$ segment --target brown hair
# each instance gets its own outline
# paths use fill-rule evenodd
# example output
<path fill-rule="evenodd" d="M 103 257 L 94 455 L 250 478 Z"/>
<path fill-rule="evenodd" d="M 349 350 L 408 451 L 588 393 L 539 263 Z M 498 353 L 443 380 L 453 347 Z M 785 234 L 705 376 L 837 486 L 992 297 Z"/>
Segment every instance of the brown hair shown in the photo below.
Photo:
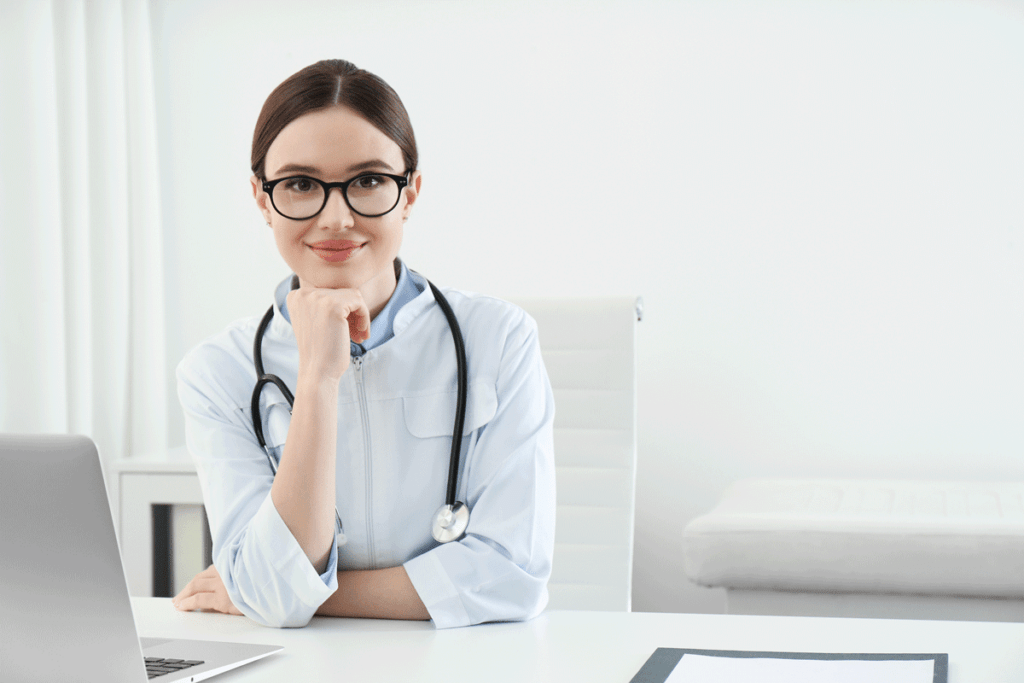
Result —
<path fill-rule="evenodd" d="M 265 102 L 258 118 L 253 137 L 251 156 L 251 169 L 259 179 L 265 179 L 265 158 L 270 146 L 284 127 L 306 113 L 334 106 L 344 106 L 359 114 L 396 143 L 402 151 L 406 174 L 417 169 L 418 155 L 413 129 L 406 110 L 397 94 L 385 81 L 345 60 L 322 60 L 299 71 L 282 82 L 270 95 Z"/>

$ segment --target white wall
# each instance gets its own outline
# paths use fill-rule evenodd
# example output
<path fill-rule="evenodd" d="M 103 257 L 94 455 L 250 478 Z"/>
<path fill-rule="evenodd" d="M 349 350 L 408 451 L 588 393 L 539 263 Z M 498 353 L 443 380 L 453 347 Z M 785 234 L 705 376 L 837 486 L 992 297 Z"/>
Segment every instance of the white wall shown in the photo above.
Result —
<path fill-rule="evenodd" d="M 318 58 L 343 57 L 384 77 L 404 97 L 420 143 L 425 186 L 401 252 L 407 262 L 437 282 L 504 296 L 640 294 L 647 304 L 639 342 L 639 459 L 634 609 L 641 611 L 719 611 L 720 594 L 688 585 L 682 573 L 680 534 L 685 522 L 712 506 L 727 483 L 761 474 L 1002 479 L 1024 477 L 1024 242 L 1024 3 L 974 1 L 562 2 L 347 2 L 154 0 L 155 62 L 165 208 L 170 355 L 173 359 L 235 318 L 261 313 L 285 268 L 250 198 L 248 162 L 252 129 L 264 97 L 285 77 Z M 182 434 L 174 400 L 171 434 Z"/>

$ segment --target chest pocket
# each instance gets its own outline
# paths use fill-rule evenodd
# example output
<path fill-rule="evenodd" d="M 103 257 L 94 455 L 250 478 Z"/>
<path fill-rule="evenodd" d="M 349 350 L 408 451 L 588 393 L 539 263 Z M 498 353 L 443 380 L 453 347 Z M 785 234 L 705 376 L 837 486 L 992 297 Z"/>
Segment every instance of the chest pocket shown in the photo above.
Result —
<path fill-rule="evenodd" d="M 447 390 L 402 398 L 405 423 L 409 432 L 414 436 L 421 438 L 440 437 L 450 437 L 453 431 L 456 411 L 457 391 Z M 486 381 L 479 381 L 469 384 L 465 420 L 462 434 L 467 435 L 485 425 L 494 417 L 497 407 L 497 396 L 493 384 Z"/>

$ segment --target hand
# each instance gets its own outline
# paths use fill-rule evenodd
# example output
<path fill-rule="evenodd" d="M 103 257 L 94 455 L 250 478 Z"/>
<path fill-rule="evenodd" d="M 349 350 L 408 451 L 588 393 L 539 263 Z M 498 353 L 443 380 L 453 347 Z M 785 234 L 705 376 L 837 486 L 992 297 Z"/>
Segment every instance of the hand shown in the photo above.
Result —
<path fill-rule="evenodd" d="M 194 577 L 178 595 L 173 598 L 174 607 L 181 611 L 192 611 L 198 609 L 202 611 L 211 611 L 243 616 L 230 600 L 223 582 L 215 566 L 211 564 L 208 568 Z"/>
<path fill-rule="evenodd" d="M 299 289 L 293 290 L 287 295 L 287 304 L 299 351 L 299 374 L 311 373 L 311 377 L 339 380 L 348 367 L 350 359 L 349 340 L 359 343 L 369 338 L 370 326 L 370 314 L 359 290 L 319 288 L 302 281 Z"/>

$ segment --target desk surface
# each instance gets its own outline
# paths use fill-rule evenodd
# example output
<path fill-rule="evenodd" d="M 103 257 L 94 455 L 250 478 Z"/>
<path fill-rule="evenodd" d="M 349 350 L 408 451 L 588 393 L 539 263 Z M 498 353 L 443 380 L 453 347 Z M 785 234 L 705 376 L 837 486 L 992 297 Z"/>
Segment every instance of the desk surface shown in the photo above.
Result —
<path fill-rule="evenodd" d="M 949 683 L 1007 683 L 1024 681 L 1024 624 L 755 616 L 551 611 L 530 622 L 495 624 L 437 631 L 427 622 L 316 618 L 304 629 L 273 629 L 261 627 L 245 618 L 212 613 L 179 613 L 166 598 L 132 598 L 140 635 L 277 644 L 285 651 L 214 679 L 219 682 L 324 680 L 325 672 L 338 672 L 338 680 L 383 682 L 524 681 L 627 683 L 657 647 L 818 652 L 944 652 L 949 654 Z"/>

